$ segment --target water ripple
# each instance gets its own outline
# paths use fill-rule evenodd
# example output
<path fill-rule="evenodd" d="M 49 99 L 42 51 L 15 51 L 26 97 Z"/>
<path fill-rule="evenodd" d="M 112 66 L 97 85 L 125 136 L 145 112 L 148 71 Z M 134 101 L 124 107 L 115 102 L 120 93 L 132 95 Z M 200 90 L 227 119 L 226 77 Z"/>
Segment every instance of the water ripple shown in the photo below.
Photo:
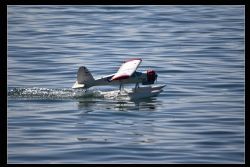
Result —
<path fill-rule="evenodd" d="M 8 144 L 8 163 L 165 163 L 244 163 L 245 159 L 245 13 L 245 7 L 236 5 L 229 6 L 225 5 L 162 5 L 158 6 L 122 5 L 88 5 L 84 6 L 58 5 L 44 5 L 40 6 L 28 5 L 13 5 L 8 7 Z M 115 73 L 123 61 L 135 57 L 142 58 L 142 62 L 137 71 L 145 71 L 150 68 L 157 71 L 159 83 L 163 83 L 167 85 L 158 97 L 140 100 L 118 99 L 114 90 L 118 90 L 117 86 L 94 88 L 87 91 L 71 89 L 76 77 L 77 69 L 81 66 L 86 66 L 94 77 Z"/>

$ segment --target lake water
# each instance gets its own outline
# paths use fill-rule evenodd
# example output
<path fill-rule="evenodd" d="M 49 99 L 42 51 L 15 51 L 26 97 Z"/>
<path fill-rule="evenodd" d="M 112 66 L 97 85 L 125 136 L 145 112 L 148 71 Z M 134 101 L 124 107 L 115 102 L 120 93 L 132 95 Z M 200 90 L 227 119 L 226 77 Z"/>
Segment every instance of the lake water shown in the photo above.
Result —
<path fill-rule="evenodd" d="M 219 5 L 217 6 L 8 6 L 8 109 L 7 113 L 8 119 L 7 149 L 8 157 L 8 163 L 238 163 L 245 163 L 245 6 L 227 6 Z M 119 86 L 92 87 L 87 95 L 82 91 L 75 91 L 71 89 L 76 79 L 76 74 L 78 67 L 85 65 L 95 77 L 115 73 L 123 61 L 132 58 L 142 58 L 142 62 L 137 71 L 144 71 L 150 68 L 156 70 L 158 74 L 158 83 L 166 83 L 164 91 L 156 97 L 137 100 L 120 99 L 113 97 L 103 97 L 102 93 L 117 90 Z"/>

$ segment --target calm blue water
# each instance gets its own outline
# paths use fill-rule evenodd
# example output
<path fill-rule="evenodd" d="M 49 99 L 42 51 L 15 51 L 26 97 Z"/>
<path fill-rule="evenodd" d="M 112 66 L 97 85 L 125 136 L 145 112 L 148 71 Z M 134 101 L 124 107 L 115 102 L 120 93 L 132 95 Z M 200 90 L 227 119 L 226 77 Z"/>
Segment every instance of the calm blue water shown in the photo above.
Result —
<path fill-rule="evenodd" d="M 8 163 L 245 163 L 245 21 L 245 6 L 224 6 L 217 6 L 8 6 L 8 149 Z M 167 84 L 160 96 L 134 101 L 103 97 L 101 94 L 108 90 L 117 90 L 119 86 L 101 87 L 91 88 L 89 94 L 79 91 L 73 91 L 71 87 L 75 81 L 78 67 L 83 65 L 87 67 L 95 77 L 113 73 L 117 70 L 123 61 L 134 57 L 144 59 L 137 71 L 144 71 L 151 68 L 158 72 L 158 82 Z"/>

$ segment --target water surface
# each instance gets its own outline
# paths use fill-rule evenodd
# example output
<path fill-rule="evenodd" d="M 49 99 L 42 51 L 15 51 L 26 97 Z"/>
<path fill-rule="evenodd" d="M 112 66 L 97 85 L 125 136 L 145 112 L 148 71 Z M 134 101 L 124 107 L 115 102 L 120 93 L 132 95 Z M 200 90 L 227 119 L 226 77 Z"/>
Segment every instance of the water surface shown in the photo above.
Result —
<path fill-rule="evenodd" d="M 8 163 L 245 163 L 245 146 L 245 28 L 245 6 L 239 6 L 79 6 L 10 6 L 8 8 L 8 141 Z M 135 57 L 143 60 L 137 71 L 144 71 L 150 68 L 156 70 L 158 74 L 158 82 L 167 84 L 160 96 L 134 101 L 103 96 L 103 92 L 117 90 L 119 86 L 99 87 L 91 88 L 88 94 L 81 91 L 75 91 L 71 89 L 76 77 L 78 67 L 84 65 L 90 70 L 94 77 L 115 73 L 123 61 Z"/>

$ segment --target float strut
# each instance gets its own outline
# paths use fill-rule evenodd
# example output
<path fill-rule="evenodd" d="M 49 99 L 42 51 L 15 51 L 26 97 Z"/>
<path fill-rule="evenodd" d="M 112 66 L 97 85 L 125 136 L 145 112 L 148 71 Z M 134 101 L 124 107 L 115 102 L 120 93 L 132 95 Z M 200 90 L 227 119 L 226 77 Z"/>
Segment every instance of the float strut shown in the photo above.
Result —
<path fill-rule="evenodd" d="M 121 80 L 120 82 L 119 91 L 120 89 L 119 94 L 120 94 L 123 86 Z"/>
<path fill-rule="evenodd" d="M 135 92 L 138 87 L 139 89 L 139 83 L 137 82 L 135 86 L 135 90 L 134 88 Z"/>

